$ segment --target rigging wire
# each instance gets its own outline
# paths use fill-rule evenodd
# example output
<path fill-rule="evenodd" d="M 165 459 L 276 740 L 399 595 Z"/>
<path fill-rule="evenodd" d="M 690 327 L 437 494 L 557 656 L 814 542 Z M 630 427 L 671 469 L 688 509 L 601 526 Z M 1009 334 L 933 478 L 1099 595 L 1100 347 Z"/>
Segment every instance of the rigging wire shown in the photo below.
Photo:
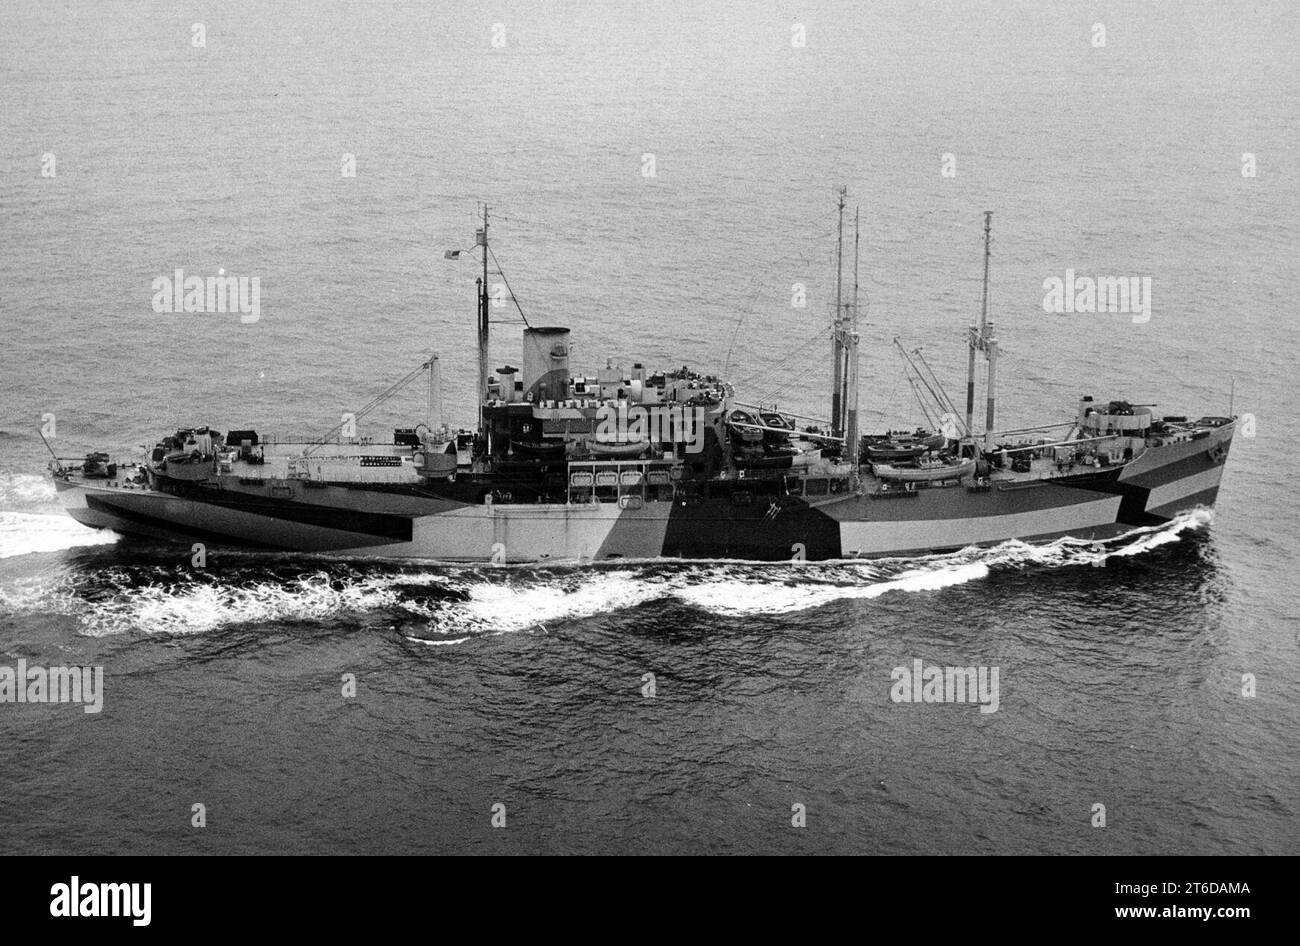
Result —
<path fill-rule="evenodd" d="M 751 375 L 737 382 L 736 387 L 741 388 L 763 377 L 769 378 L 788 365 L 795 358 L 804 354 L 808 348 L 825 341 L 832 331 L 831 327 L 827 326 L 789 353 L 784 360 Z M 759 392 L 758 401 L 773 401 L 794 385 L 804 381 L 803 373 L 799 373 L 793 378 Z"/>
<path fill-rule="evenodd" d="M 731 359 L 737 337 L 746 317 L 750 314 L 754 303 L 762 288 L 760 280 L 754 279 L 754 290 L 737 319 L 725 358 L 722 373 L 724 379 L 729 373 Z"/>
<path fill-rule="evenodd" d="M 367 415 L 381 404 L 388 400 L 425 371 L 430 369 L 432 356 L 422 364 L 394 383 L 366 404 L 345 418 L 303 450 L 303 456 L 308 456 L 329 442 L 330 438 L 347 426 Z"/>
<path fill-rule="evenodd" d="M 722 370 L 723 377 L 727 376 L 736 339 L 744 322 L 752 313 L 753 304 L 763 288 L 760 279 L 756 278 L 754 282 L 754 291 L 738 315 Z M 814 242 L 819 242 L 835 232 L 836 226 L 831 226 L 820 233 L 811 226 L 797 228 L 801 232 L 814 231 L 808 239 Z M 790 257 L 790 251 L 784 249 L 770 258 L 761 268 L 760 273 L 767 274 L 777 262 Z M 800 252 L 798 256 L 805 271 L 812 266 L 812 262 Z"/>
<path fill-rule="evenodd" d="M 776 372 L 784 368 L 797 357 L 805 353 L 807 349 L 825 339 L 832 332 L 832 327 L 826 326 L 798 346 L 790 350 L 784 359 L 771 365 L 765 365 L 761 368 L 745 376 L 736 382 L 737 386 L 750 384 L 758 381 L 763 378 L 770 378 Z"/>
<path fill-rule="evenodd" d="M 895 374 L 895 383 L 887 400 L 884 401 L 884 410 L 879 407 L 874 408 L 874 412 L 879 414 L 884 421 L 886 428 L 888 428 L 890 412 L 895 411 L 898 403 L 898 386 L 904 379 Z"/>
<path fill-rule="evenodd" d="M 501 277 L 506 288 L 510 295 L 511 300 L 515 305 L 525 325 L 530 328 L 532 327 L 522 309 L 514 293 L 502 268 L 496 258 L 490 246 L 486 246 L 488 252 L 497 268 L 497 272 Z"/>

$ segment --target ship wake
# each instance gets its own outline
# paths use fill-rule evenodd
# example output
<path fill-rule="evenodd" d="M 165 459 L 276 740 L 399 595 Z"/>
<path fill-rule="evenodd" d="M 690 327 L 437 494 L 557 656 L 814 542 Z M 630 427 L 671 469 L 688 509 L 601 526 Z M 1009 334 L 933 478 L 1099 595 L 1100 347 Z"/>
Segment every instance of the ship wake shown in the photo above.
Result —
<path fill-rule="evenodd" d="M 13 558 L 29 554 L 55 552 L 87 546 L 111 544 L 120 539 L 117 534 L 104 530 L 96 530 L 82 525 L 67 516 L 59 505 L 54 487 L 47 477 L 29 474 L 0 473 L 0 559 Z"/>
<path fill-rule="evenodd" d="M 182 635 L 208 633 L 231 627 L 329 623 L 398 633 L 408 640 L 431 645 L 456 644 L 491 635 L 522 632 L 545 633 L 574 622 L 605 619 L 643 606 L 672 605 L 722 617 L 793 614 L 848 600 L 868 601 L 888 596 L 934 593 L 984 579 L 996 572 L 1099 566 L 1145 554 L 1209 524 L 1211 512 L 1199 509 L 1162 526 L 1139 529 L 1103 543 L 1065 538 L 1043 546 L 1010 541 L 995 547 L 925 557 L 819 563 L 655 562 L 550 568 L 329 564 L 263 560 L 254 556 L 223 558 L 202 569 L 175 566 L 174 559 L 121 562 L 88 549 L 77 554 L 83 558 L 52 576 L 46 571 L 0 583 L 0 616 L 38 612 L 62 616 L 78 633 L 94 636 L 119 634 Z"/>

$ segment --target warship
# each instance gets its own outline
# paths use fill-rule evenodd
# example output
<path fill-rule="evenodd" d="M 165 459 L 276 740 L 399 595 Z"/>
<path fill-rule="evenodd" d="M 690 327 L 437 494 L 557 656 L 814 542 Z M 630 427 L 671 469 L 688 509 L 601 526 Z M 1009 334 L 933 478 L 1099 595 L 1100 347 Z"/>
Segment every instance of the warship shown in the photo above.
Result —
<path fill-rule="evenodd" d="M 520 365 L 491 368 L 490 217 L 485 205 L 472 252 L 483 257 L 477 279 L 477 423 L 454 429 L 442 419 L 441 361 L 436 353 L 379 396 L 318 438 L 293 441 L 238 428 L 179 427 L 137 461 L 118 463 L 103 451 L 50 461 L 52 481 L 68 514 L 88 526 L 143 540 L 355 558 L 423 559 L 453 563 L 582 563 L 663 558 L 765 561 L 819 561 L 938 553 L 1017 540 L 1036 544 L 1066 537 L 1101 541 L 1214 503 L 1238 418 L 1155 414 L 1152 406 L 1080 396 L 1069 421 L 1006 431 L 995 427 L 999 344 L 989 312 L 990 212 L 984 214 L 983 288 L 979 314 L 965 333 L 968 355 L 964 412 L 948 395 L 922 353 L 894 342 L 921 410 L 917 429 L 864 434 L 859 429 L 858 225 L 855 212 L 852 289 L 845 289 L 845 190 L 839 190 L 828 418 L 803 417 L 772 404 L 741 401 L 726 379 L 686 367 L 664 370 L 612 362 L 590 374 L 571 368 L 569 328 L 531 325 L 511 293 L 523 323 Z M 427 380 L 429 413 L 418 425 L 394 429 L 391 440 L 360 435 L 356 423 L 403 387 Z M 984 424 L 975 427 L 977 359 L 986 363 Z"/>

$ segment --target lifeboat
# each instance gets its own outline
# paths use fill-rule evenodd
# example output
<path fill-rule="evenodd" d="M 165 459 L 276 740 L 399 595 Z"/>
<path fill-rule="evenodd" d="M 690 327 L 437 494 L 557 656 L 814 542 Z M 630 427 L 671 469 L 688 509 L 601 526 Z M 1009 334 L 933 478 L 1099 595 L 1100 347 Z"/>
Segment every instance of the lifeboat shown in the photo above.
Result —
<path fill-rule="evenodd" d="M 935 434 L 919 429 L 912 434 L 902 434 L 892 433 L 884 436 L 864 437 L 862 445 L 864 455 L 870 461 L 904 461 L 916 459 L 945 445 L 946 440 L 942 434 Z"/>
<path fill-rule="evenodd" d="M 920 445 L 900 445 L 890 442 L 865 445 L 864 452 L 868 461 L 875 462 L 903 461 L 917 459 L 926 453 L 928 448 Z"/>
<path fill-rule="evenodd" d="M 942 460 L 921 463 L 913 466 L 898 466 L 883 462 L 873 462 L 871 466 L 872 472 L 878 479 L 899 482 L 935 482 L 957 479 L 970 475 L 975 471 L 975 460 L 971 458 L 960 462 L 955 458 L 947 458 Z"/>
<path fill-rule="evenodd" d="M 596 456 L 617 459 L 632 459 L 641 457 L 647 449 L 648 444 L 644 442 L 622 443 L 601 442 L 593 440 L 588 445 L 589 451 Z"/>
<path fill-rule="evenodd" d="M 732 437 L 744 443 L 760 443 L 764 437 L 761 420 L 751 412 L 743 409 L 734 409 L 728 414 L 726 424 Z"/>
<path fill-rule="evenodd" d="M 788 445 L 790 433 L 794 433 L 794 425 L 781 414 L 774 411 L 759 411 L 759 417 L 763 425 L 770 429 L 763 431 L 765 444 L 776 446 Z"/>
<path fill-rule="evenodd" d="M 563 457 L 565 452 L 565 444 L 561 441 L 511 441 L 511 451 L 521 458 L 542 459 L 557 459 Z"/>
<path fill-rule="evenodd" d="M 792 467 L 800 452 L 793 448 L 777 449 L 769 453 L 756 452 L 752 454 L 736 453 L 734 457 L 736 467 L 755 469 L 783 469 Z"/>

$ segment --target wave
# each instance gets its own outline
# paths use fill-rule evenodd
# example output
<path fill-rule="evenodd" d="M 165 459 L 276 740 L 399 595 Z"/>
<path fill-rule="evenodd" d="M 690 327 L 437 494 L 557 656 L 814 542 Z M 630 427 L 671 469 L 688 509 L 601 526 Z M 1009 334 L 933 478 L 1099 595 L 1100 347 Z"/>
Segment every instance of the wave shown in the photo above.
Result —
<path fill-rule="evenodd" d="M 910 569 L 884 580 L 863 584 L 842 579 L 812 580 L 807 576 L 798 584 L 773 585 L 769 577 L 755 576 L 738 580 L 720 580 L 700 586 L 676 590 L 674 595 L 685 602 L 720 615 L 782 614 L 807 610 L 845 599 L 874 599 L 891 592 L 933 591 L 985 577 L 990 572 L 987 565 L 979 561 Z M 857 570 L 867 577 L 869 566 L 858 566 Z"/>
<path fill-rule="evenodd" d="M 0 560 L 29 554 L 55 552 L 87 546 L 110 544 L 119 540 L 119 535 L 108 531 L 90 529 L 68 517 L 59 504 L 54 486 L 48 477 L 34 474 L 0 472 Z"/>
<path fill-rule="evenodd" d="M 304 571 L 300 563 L 240 561 L 212 570 L 179 569 L 172 560 L 69 570 L 58 578 L 28 581 L 0 591 L 0 613 L 49 612 L 74 616 L 82 633 L 95 636 L 133 632 L 151 634 L 199 634 L 235 625 L 349 619 L 400 630 L 409 639 L 432 645 L 461 643 L 481 635 L 548 629 L 547 625 L 621 612 L 655 602 L 670 602 L 717 616 L 780 615 L 812 610 L 837 601 L 934 592 L 986 578 L 994 571 L 1105 565 L 1112 558 L 1127 559 L 1176 541 L 1187 530 L 1204 528 L 1212 514 L 1200 509 L 1161 526 L 1140 528 L 1105 543 L 1066 538 L 1040 546 L 1017 541 L 928 557 L 790 564 L 659 562 L 537 569 L 448 566 L 333 564 Z"/>
<path fill-rule="evenodd" d="M 33 506 L 52 511 L 59 508 L 55 488 L 49 477 L 42 475 L 0 472 L 0 508 L 30 510 Z"/>
<path fill-rule="evenodd" d="M 120 537 L 111 531 L 91 529 L 60 513 L 24 513 L 0 511 L 0 559 L 42 552 L 54 552 L 85 546 L 112 544 Z"/>

